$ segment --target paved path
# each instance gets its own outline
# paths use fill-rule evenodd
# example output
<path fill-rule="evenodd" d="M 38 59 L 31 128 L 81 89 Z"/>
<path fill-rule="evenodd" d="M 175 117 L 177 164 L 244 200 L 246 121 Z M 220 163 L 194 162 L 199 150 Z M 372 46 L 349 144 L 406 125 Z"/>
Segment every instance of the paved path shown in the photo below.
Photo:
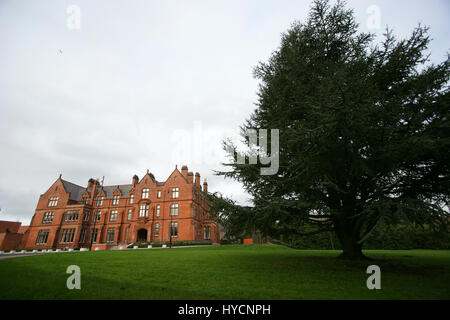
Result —
<path fill-rule="evenodd" d="M 69 251 L 65 251 L 59 252 L 54 251 L 52 252 L 44 252 L 30 253 L 32 252 L 23 253 L 17 252 L 12 254 L 10 253 L 6 253 L 0 254 L 0 260 L 2 259 L 13 258 L 31 256 L 46 254 L 59 253 L 64 253 Z M 171 249 L 168 247 L 165 248 L 161 247 L 154 247 L 152 248 L 129 248 L 121 250 L 119 249 L 112 249 L 115 251 L 140 250 L 144 249 L 142 250 L 161 249 Z M 183 248 L 202 247 L 208 247 L 212 245 L 193 245 L 191 246 L 173 246 L 172 249 L 179 248 Z M 103 250 L 97 250 L 100 251 L 105 251 Z M 72 251 L 75 252 L 80 252 L 78 251 Z"/>
<path fill-rule="evenodd" d="M 23 253 L 5 254 L 0 254 L 0 261 L 1 259 L 14 258 L 19 257 L 32 256 L 44 254 L 46 253 Z"/>

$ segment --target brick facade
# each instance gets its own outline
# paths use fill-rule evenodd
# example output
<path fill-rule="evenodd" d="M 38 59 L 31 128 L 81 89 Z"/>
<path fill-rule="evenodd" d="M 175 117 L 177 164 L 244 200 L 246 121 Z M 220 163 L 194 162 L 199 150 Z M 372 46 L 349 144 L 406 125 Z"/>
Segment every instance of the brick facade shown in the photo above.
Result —
<path fill-rule="evenodd" d="M 148 171 L 141 180 L 135 175 L 131 180 L 131 184 L 101 186 L 97 180 L 89 179 L 87 186 L 83 187 L 64 180 L 60 176 L 46 192 L 40 196 L 35 212 L 22 245 L 23 249 L 50 248 L 74 248 L 89 247 L 91 234 L 98 234 L 94 238 L 96 244 L 125 245 L 134 242 L 168 242 L 170 238 L 170 224 L 173 223 L 173 232 L 172 241 L 198 241 L 209 240 L 216 244 L 220 242 L 218 224 L 210 219 L 208 206 L 201 191 L 207 192 L 206 179 L 201 186 L 199 173 L 188 172 L 188 168 L 183 166 L 181 172 L 176 168 L 165 182 L 160 182 Z M 98 220 L 94 221 L 94 216 L 98 216 Z"/>
<path fill-rule="evenodd" d="M 24 238 L 24 234 L 26 233 L 28 227 L 21 226 L 21 222 L 0 221 L 0 251 L 7 250 L 18 250 L 21 246 Z"/>

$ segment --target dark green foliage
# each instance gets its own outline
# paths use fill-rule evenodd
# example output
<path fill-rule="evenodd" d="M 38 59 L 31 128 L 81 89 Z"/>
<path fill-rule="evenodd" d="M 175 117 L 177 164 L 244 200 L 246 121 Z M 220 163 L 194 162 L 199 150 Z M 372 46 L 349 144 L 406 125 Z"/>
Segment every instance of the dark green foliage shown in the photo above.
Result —
<path fill-rule="evenodd" d="M 450 58 L 437 65 L 428 63 L 426 51 L 430 41 L 426 27 L 419 25 L 407 39 L 396 39 L 391 31 L 387 30 L 383 42 L 375 44 L 372 34 L 358 33 L 353 13 L 340 2 L 331 7 L 327 1 L 317 0 L 313 4 L 307 23 L 296 22 L 282 35 L 281 44 L 267 62 L 259 64 L 254 71 L 255 77 L 261 81 L 255 110 L 242 127 L 243 137 L 248 129 L 279 129 L 279 172 L 274 175 L 260 175 L 261 164 L 238 164 L 235 152 L 230 152 L 231 161 L 225 165 L 231 170 L 217 173 L 241 182 L 253 198 L 254 208 L 239 208 L 219 197 L 210 196 L 211 205 L 234 230 L 235 234 L 257 230 L 274 237 L 297 235 L 302 225 L 312 223 L 311 218 L 322 218 L 313 222 L 320 232 L 334 231 L 343 246 L 343 257 L 353 259 L 362 258 L 362 245 L 380 222 L 389 225 L 404 223 L 426 224 L 435 228 L 448 223 L 448 211 L 450 184 L 450 96 L 449 92 Z M 226 140 L 225 146 L 229 151 L 234 145 Z M 244 155 L 254 154 L 254 144 Z"/>
<path fill-rule="evenodd" d="M 363 248 L 368 249 L 450 249 L 450 234 L 444 230 L 438 230 L 434 231 L 427 226 L 422 227 L 420 226 L 415 227 L 410 225 L 406 226 L 402 225 L 397 226 L 384 224 L 382 223 L 377 227 L 364 244 Z"/>
<path fill-rule="evenodd" d="M 363 249 L 405 250 L 406 249 L 429 249 L 446 250 L 450 249 L 450 233 L 440 230 L 434 231 L 427 226 L 423 227 L 417 226 L 391 225 L 380 223 L 366 240 L 363 245 Z M 301 236 L 297 235 L 283 236 L 279 239 L 286 245 L 298 249 L 343 249 L 339 240 L 334 232 L 325 232 L 308 236 Z M 315 230 L 311 227 L 305 227 L 305 232 Z"/>

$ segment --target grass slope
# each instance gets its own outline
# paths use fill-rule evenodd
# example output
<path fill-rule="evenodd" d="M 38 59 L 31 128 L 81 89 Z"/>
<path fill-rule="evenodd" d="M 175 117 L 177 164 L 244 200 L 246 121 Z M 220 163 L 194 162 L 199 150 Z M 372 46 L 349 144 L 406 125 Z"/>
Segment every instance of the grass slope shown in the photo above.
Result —
<path fill-rule="evenodd" d="M 450 251 L 418 250 L 397 251 L 379 250 L 364 251 L 375 261 L 350 263 L 335 259 L 339 252 L 330 250 L 296 250 L 274 245 L 219 246 L 191 248 L 63 253 L 0 260 L 0 299 L 450 299 Z M 366 286 L 366 267 L 372 263 L 381 267 L 381 290 L 368 290 Z M 81 290 L 67 290 L 66 285 L 68 265 L 78 265 L 81 269 Z"/>

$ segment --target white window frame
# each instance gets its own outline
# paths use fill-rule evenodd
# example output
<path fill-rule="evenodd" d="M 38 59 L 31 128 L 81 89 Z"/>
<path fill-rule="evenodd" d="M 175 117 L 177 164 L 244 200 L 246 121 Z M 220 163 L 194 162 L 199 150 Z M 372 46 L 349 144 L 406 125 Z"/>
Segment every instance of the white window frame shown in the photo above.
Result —
<path fill-rule="evenodd" d="M 43 217 L 42 224 L 49 224 L 53 222 L 54 216 L 54 212 L 45 212 Z"/>
<path fill-rule="evenodd" d="M 102 196 L 101 196 L 97 198 L 97 207 L 103 206 L 104 197 Z"/>
<path fill-rule="evenodd" d="M 155 236 L 159 236 L 159 231 L 160 225 L 161 224 L 157 223 L 155 225 Z"/>
<path fill-rule="evenodd" d="M 112 205 L 119 205 L 120 201 L 120 195 L 115 195 L 113 196 Z"/>
<path fill-rule="evenodd" d="M 110 221 L 117 221 L 118 215 L 118 210 L 112 210 L 110 213 Z"/>
<path fill-rule="evenodd" d="M 172 199 L 175 199 L 179 198 L 179 187 L 173 187 L 172 190 Z"/>
<path fill-rule="evenodd" d="M 58 203 L 59 197 L 51 197 L 49 200 L 48 207 L 56 207 Z"/>
<path fill-rule="evenodd" d="M 178 222 L 171 222 L 169 225 L 169 236 L 174 237 L 178 237 L 178 226 L 179 228 Z M 172 235 L 173 226 L 175 226 L 176 234 L 177 235 Z"/>
<path fill-rule="evenodd" d="M 179 212 L 179 204 L 177 203 L 172 203 L 170 206 L 170 215 L 173 216 L 178 216 Z"/>
<path fill-rule="evenodd" d="M 148 217 L 148 215 L 149 205 L 147 204 L 142 204 L 141 206 L 140 204 L 139 211 L 139 217 Z"/>

